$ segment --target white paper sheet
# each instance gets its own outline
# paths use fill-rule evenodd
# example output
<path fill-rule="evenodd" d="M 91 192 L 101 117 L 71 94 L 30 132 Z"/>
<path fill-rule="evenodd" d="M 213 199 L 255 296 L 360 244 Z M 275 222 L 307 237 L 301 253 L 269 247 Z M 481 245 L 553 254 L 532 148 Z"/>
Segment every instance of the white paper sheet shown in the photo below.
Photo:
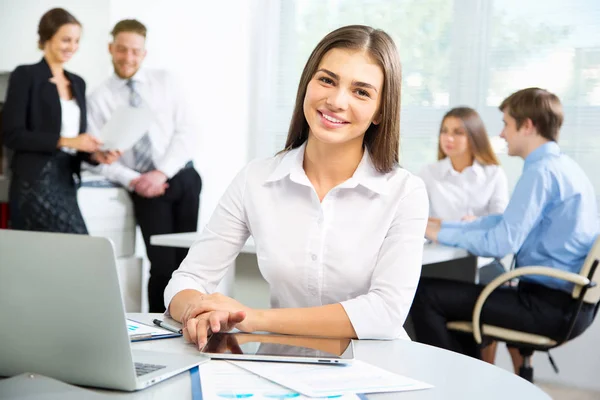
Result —
<path fill-rule="evenodd" d="M 297 393 L 297 392 L 276 384 L 250 372 L 222 360 L 212 360 L 200 366 L 200 377 L 203 399 L 207 400 L 222 399 L 249 398 L 253 400 L 278 399 L 288 399 L 301 400 L 310 398 Z M 354 394 L 348 394 L 340 397 L 336 397 L 336 400 L 357 400 L 362 398 Z"/>
<path fill-rule="evenodd" d="M 101 131 L 98 135 L 99 139 L 103 141 L 102 149 L 107 150 L 118 150 L 125 151 L 131 148 L 148 130 L 154 119 L 153 114 L 149 107 L 143 103 L 140 107 L 121 106 L 114 111 L 109 121 L 102 127 Z"/>
<path fill-rule="evenodd" d="M 307 396 L 318 397 L 323 397 L 347 393 L 375 393 L 408 391 L 432 388 L 433 386 L 416 380 L 393 373 L 359 360 L 355 360 L 352 364 L 344 365 L 330 365 L 283 363 L 278 363 L 239 361 L 229 361 L 233 364 Z"/>

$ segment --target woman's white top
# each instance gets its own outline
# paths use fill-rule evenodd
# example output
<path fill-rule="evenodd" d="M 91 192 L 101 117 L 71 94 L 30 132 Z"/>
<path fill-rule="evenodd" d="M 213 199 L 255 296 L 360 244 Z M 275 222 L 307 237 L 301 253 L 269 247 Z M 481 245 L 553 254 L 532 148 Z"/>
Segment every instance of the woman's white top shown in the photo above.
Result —
<path fill-rule="evenodd" d="M 167 308 L 175 294 L 186 288 L 212 294 L 250 235 L 254 238 L 260 271 L 270 286 L 272 308 L 311 307 L 339 303 L 343 306 L 359 338 L 388 338 L 407 337 L 403 325 L 411 306 L 421 271 L 424 233 L 428 214 L 427 193 L 421 179 L 398 167 L 386 174 L 377 172 L 366 150 L 353 176 L 330 191 L 321 202 L 303 169 L 304 146 L 271 158 L 251 162 L 235 178 L 221 199 L 209 222 L 181 265 L 174 273 L 165 291 L 165 304 Z"/>
<path fill-rule="evenodd" d="M 66 138 L 73 138 L 79 135 L 81 111 L 77 102 L 75 99 L 67 100 L 60 98 L 61 110 L 61 127 L 60 136 Z M 75 154 L 77 150 L 70 148 L 62 147 L 61 150 L 70 154 Z"/>
<path fill-rule="evenodd" d="M 466 168 L 461 172 L 457 172 L 453 167 L 449 158 L 445 158 L 437 162 L 429 165 L 422 169 L 419 175 L 424 181 L 428 192 L 430 205 L 430 216 L 451 221 L 458 221 L 466 215 L 473 215 L 479 217 L 494 214 L 500 214 L 504 212 L 509 200 L 506 174 L 499 165 L 483 165 L 475 160 L 473 165 Z"/>
<path fill-rule="evenodd" d="M 451 160 L 447 157 L 423 168 L 418 175 L 424 180 L 429 197 L 430 207 L 430 216 L 449 221 L 459 221 L 463 216 L 472 215 L 478 217 L 503 213 L 509 201 L 506 175 L 501 167 L 497 165 L 483 165 L 475 160 L 472 166 L 467 167 L 461 172 L 454 170 Z M 495 259 L 479 256 L 476 264 L 480 267 L 488 264 Z"/>

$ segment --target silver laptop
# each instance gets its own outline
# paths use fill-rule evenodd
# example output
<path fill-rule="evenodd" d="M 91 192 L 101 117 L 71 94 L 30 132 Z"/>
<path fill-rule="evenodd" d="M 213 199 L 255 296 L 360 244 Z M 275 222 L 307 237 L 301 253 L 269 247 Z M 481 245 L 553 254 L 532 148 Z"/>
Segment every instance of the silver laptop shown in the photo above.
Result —
<path fill-rule="evenodd" d="M 144 388 L 189 369 L 209 359 L 200 354 L 177 354 L 132 350 L 126 324 L 126 316 L 120 291 L 113 245 L 108 239 L 79 235 L 0 230 L 0 353 L 0 376 L 12 376 L 26 372 L 33 372 L 78 385 L 133 391 Z"/>

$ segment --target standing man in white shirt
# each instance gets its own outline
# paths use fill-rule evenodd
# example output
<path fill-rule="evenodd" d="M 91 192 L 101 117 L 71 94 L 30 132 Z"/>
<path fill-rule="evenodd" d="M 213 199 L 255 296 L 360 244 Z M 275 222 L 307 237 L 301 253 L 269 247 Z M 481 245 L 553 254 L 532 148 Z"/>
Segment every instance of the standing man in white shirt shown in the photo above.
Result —
<path fill-rule="evenodd" d="M 136 20 L 122 20 L 116 24 L 112 32 L 113 40 L 109 47 L 115 73 L 99 86 L 88 98 L 88 120 L 90 132 L 98 136 L 117 108 L 128 105 L 135 107 L 142 105 L 149 107 L 155 118 L 148 130 L 131 149 L 125 151 L 119 162 L 95 169 L 110 180 L 119 183 L 130 191 L 137 221 L 140 226 L 151 265 L 148 288 L 149 312 L 164 312 L 163 292 L 173 272 L 185 257 L 187 250 L 152 246 L 150 240 L 151 235 L 197 231 L 201 179 L 192 164 L 197 132 L 185 109 L 185 101 L 181 93 L 177 91 L 172 76 L 164 71 L 141 68 L 145 55 L 146 26 Z"/>

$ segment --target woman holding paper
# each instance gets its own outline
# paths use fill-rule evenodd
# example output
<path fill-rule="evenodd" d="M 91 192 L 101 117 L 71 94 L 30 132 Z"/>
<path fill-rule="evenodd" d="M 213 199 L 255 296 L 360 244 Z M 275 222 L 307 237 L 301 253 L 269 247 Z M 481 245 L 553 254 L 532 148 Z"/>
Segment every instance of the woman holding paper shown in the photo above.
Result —
<path fill-rule="evenodd" d="M 11 167 L 12 173 L 10 192 L 11 224 L 13 229 L 86 234 L 87 230 L 77 203 L 76 186 L 73 175 L 79 175 L 81 160 L 93 163 L 110 163 L 120 156 L 118 152 L 100 152 L 100 141 L 85 132 L 87 126 L 86 117 L 85 84 L 82 78 L 65 70 L 62 66 L 77 52 L 82 26 L 75 17 L 63 9 L 55 8 L 44 14 L 38 26 L 39 47 L 45 54 L 38 64 L 18 66 L 11 74 L 3 113 L 2 131 L 5 145 L 14 151 Z"/>
<path fill-rule="evenodd" d="M 272 158 L 252 162 L 239 173 L 222 198 L 206 228 L 170 281 L 165 292 L 165 304 L 172 317 L 184 323 L 184 337 L 202 347 L 209 333 L 238 328 L 243 331 L 266 331 L 287 334 L 380 339 L 406 337 L 403 327 L 420 277 L 424 233 L 428 211 L 428 199 L 423 181 L 398 166 L 401 71 L 399 56 L 392 40 L 385 32 L 365 26 L 346 26 L 330 33 L 314 49 L 302 73 L 285 149 Z M 251 233 L 254 238 L 260 270 L 271 287 L 271 309 L 253 309 L 214 291 Z"/>

